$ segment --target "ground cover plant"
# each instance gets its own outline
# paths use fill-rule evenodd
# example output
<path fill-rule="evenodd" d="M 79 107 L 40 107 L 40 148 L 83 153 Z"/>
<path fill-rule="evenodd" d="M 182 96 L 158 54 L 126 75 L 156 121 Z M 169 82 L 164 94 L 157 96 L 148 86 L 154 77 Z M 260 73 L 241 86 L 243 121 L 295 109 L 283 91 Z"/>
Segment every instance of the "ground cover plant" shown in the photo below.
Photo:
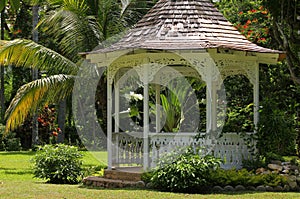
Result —
<path fill-rule="evenodd" d="M 234 169 L 228 170 L 219 169 L 212 172 L 210 172 L 209 179 L 208 178 L 210 186 L 220 186 L 224 187 L 228 185 L 234 186 L 241 185 L 245 187 L 249 187 L 251 186 L 255 187 L 261 185 L 274 187 L 279 186 L 283 186 L 288 183 L 287 182 L 287 178 L 284 176 L 279 175 L 276 173 L 271 173 L 255 175 L 255 172 L 251 171 L 247 171 L 246 169 L 236 170 Z"/>

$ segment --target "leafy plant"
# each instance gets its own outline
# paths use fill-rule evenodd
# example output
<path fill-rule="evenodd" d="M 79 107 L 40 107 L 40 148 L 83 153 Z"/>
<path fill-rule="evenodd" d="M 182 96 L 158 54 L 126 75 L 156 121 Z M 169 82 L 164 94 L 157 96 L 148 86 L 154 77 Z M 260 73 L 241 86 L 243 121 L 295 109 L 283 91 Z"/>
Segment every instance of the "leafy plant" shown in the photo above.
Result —
<path fill-rule="evenodd" d="M 256 168 L 261 168 L 266 166 L 264 159 L 262 156 L 257 155 L 252 159 L 247 159 L 243 160 L 243 168 L 247 169 L 248 171 L 252 171 L 258 169 Z"/>
<path fill-rule="evenodd" d="M 271 163 L 271 161 L 277 160 L 283 162 L 285 161 L 283 157 L 282 156 L 275 153 L 269 152 L 268 151 L 265 155 L 265 163 L 267 164 Z"/>
<path fill-rule="evenodd" d="M 20 138 L 16 137 L 16 135 L 15 133 L 11 133 L 5 136 L 4 135 L 5 130 L 5 126 L 1 124 L 0 125 L 0 151 L 20 151 L 21 149 L 21 145 Z"/>
<path fill-rule="evenodd" d="M 208 181 L 211 186 L 217 186 L 215 185 L 222 186 L 230 185 L 233 186 L 242 185 L 246 187 L 249 186 L 253 186 L 266 185 L 275 187 L 280 185 L 281 186 L 285 185 L 287 181 L 286 177 L 275 173 L 263 174 L 255 175 L 252 171 L 248 171 L 245 169 L 237 170 L 233 169 L 229 170 L 218 169 L 210 173 Z"/>
<path fill-rule="evenodd" d="M 262 103 L 263 107 L 261 110 L 259 127 L 257 137 L 257 147 L 261 155 L 266 155 L 271 152 L 275 154 L 282 155 L 288 155 L 296 153 L 296 144 L 297 132 L 293 127 L 295 122 L 294 120 L 294 116 L 290 114 L 286 111 L 281 110 L 276 107 L 276 103 L 271 100 L 265 99 L 266 100 Z"/>
<path fill-rule="evenodd" d="M 104 174 L 104 169 L 107 167 L 103 165 L 98 165 L 96 166 L 91 166 L 84 168 L 82 174 L 83 172 L 83 176 L 103 176 Z"/>
<path fill-rule="evenodd" d="M 46 145 L 40 148 L 37 152 L 33 159 L 34 165 L 34 177 L 45 179 L 49 181 L 47 182 L 58 184 L 71 184 L 78 183 L 79 178 L 82 173 L 82 167 L 81 169 L 82 162 L 80 159 L 82 158 L 82 154 L 78 150 L 76 147 L 62 144 L 55 145 Z"/>
<path fill-rule="evenodd" d="M 202 157 L 199 154 L 199 150 L 196 150 L 191 147 L 187 147 L 169 154 L 165 155 L 158 163 L 158 167 L 153 171 L 153 175 L 151 179 L 151 183 L 153 184 L 153 187 L 163 190 L 177 192 L 187 192 L 191 193 L 196 192 L 204 192 L 206 191 L 208 179 L 209 179 L 210 171 L 215 170 L 220 167 L 221 160 L 209 155 Z"/>
<path fill-rule="evenodd" d="M 153 178 L 153 172 L 149 171 L 150 172 L 146 172 L 142 173 L 141 180 L 142 178 L 142 182 L 143 181 L 146 183 L 152 182 L 151 181 L 152 176 Z"/>

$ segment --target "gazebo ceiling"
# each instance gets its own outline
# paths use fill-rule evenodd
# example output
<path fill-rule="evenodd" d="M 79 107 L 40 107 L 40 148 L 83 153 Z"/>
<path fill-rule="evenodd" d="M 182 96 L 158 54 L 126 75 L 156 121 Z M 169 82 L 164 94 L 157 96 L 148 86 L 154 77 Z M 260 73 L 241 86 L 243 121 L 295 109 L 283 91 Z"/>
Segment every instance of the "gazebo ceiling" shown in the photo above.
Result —
<path fill-rule="evenodd" d="M 283 53 L 279 51 L 261 47 L 249 41 L 219 12 L 209 0 L 159 0 L 154 6 L 120 41 L 107 48 L 101 49 L 89 53 L 87 54 L 102 53 L 130 49 L 150 49 L 163 50 L 208 49 L 221 48 L 242 51 L 246 51 L 262 53 Z"/>

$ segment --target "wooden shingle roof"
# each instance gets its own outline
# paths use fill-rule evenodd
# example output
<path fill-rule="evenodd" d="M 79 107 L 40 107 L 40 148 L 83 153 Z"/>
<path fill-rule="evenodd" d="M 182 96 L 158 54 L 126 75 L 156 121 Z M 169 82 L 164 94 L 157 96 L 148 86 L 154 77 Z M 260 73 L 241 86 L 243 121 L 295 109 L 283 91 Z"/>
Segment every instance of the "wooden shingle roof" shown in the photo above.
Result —
<path fill-rule="evenodd" d="M 201 49 L 222 48 L 235 50 L 268 53 L 282 53 L 279 51 L 273 50 L 261 47 L 247 40 L 214 6 L 209 0 L 159 0 L 149 12 L 118 42 L 107 48 L 91 52 L 92 53 L 110 52 L 119 50 L 132 49 L 149 49 L 166 50 Z"/>

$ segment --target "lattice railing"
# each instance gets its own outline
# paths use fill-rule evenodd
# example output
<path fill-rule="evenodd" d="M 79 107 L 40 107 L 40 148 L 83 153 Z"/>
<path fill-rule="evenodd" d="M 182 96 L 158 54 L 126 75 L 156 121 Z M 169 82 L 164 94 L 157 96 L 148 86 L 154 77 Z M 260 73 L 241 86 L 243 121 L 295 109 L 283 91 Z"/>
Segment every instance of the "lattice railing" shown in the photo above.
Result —
<path fill-rule="evenodd" d="M 236 133 L 226 133 L 221 137 L 214 141 L 206 139 L 201 139 L 196 142 L 194 138 L 197 133 L 149 133 L 149 153 L 150 167 L 155 167 L 157 161 L 161 156 L 163 154 L 176 150 L 181 147 L 190 145 L 204 147 L 207 151 L 203 150 L 202 154 L 212 153 L 216 157 L 221 158 L 224 162 L 221 167 L 225 169 L 235 168 L 241 168 L 243 159 L 252 159 L 252 156 L 246 143 L 245 139 L 249 138 L 249 134 L 244 135 L 242 136 Z M 113 133 L 113 163 L 115 166 L 126 165 L 142 165 L 143 161 L 143 144 L 142 133 L 136 133 Z"/>
<path fill-rule="evenodd" d="M 223 136 L 219 138 L 218 138 L 216 142 L 216 146 L 214 150 L 214 156 L 217 157 L 221 158 L 224 162 L 224 163 L 221 168 L 228 169 L 235 168 L 240 169 L 242 166 L 242 161 L 246 159 L 249 160 L 253 158 L 253 154 L 250 153 L 250 150 L 247 145 L 248 145 L 246 141 L 244 140 L 249 140 L 251 134 L 249 133 L 245 135 L 241 136 L 240 134 L 234 133 L 227 133 Z M 254 142 L 253 139 L 251 144 L 250 142 L 250 145 L 254 146 Z"/>
<path fill-rule="evenodd" d="M 143 160 L 143 142 L 142 133 L 136 132 L 132 133 L 113 133 L 112 141 L 113 143 L 113 147 L 112 154 L 113 152 L 113 157 L 112 161 L 114 166 L 127 165 L 131 165 L 142 164 Z"/>

